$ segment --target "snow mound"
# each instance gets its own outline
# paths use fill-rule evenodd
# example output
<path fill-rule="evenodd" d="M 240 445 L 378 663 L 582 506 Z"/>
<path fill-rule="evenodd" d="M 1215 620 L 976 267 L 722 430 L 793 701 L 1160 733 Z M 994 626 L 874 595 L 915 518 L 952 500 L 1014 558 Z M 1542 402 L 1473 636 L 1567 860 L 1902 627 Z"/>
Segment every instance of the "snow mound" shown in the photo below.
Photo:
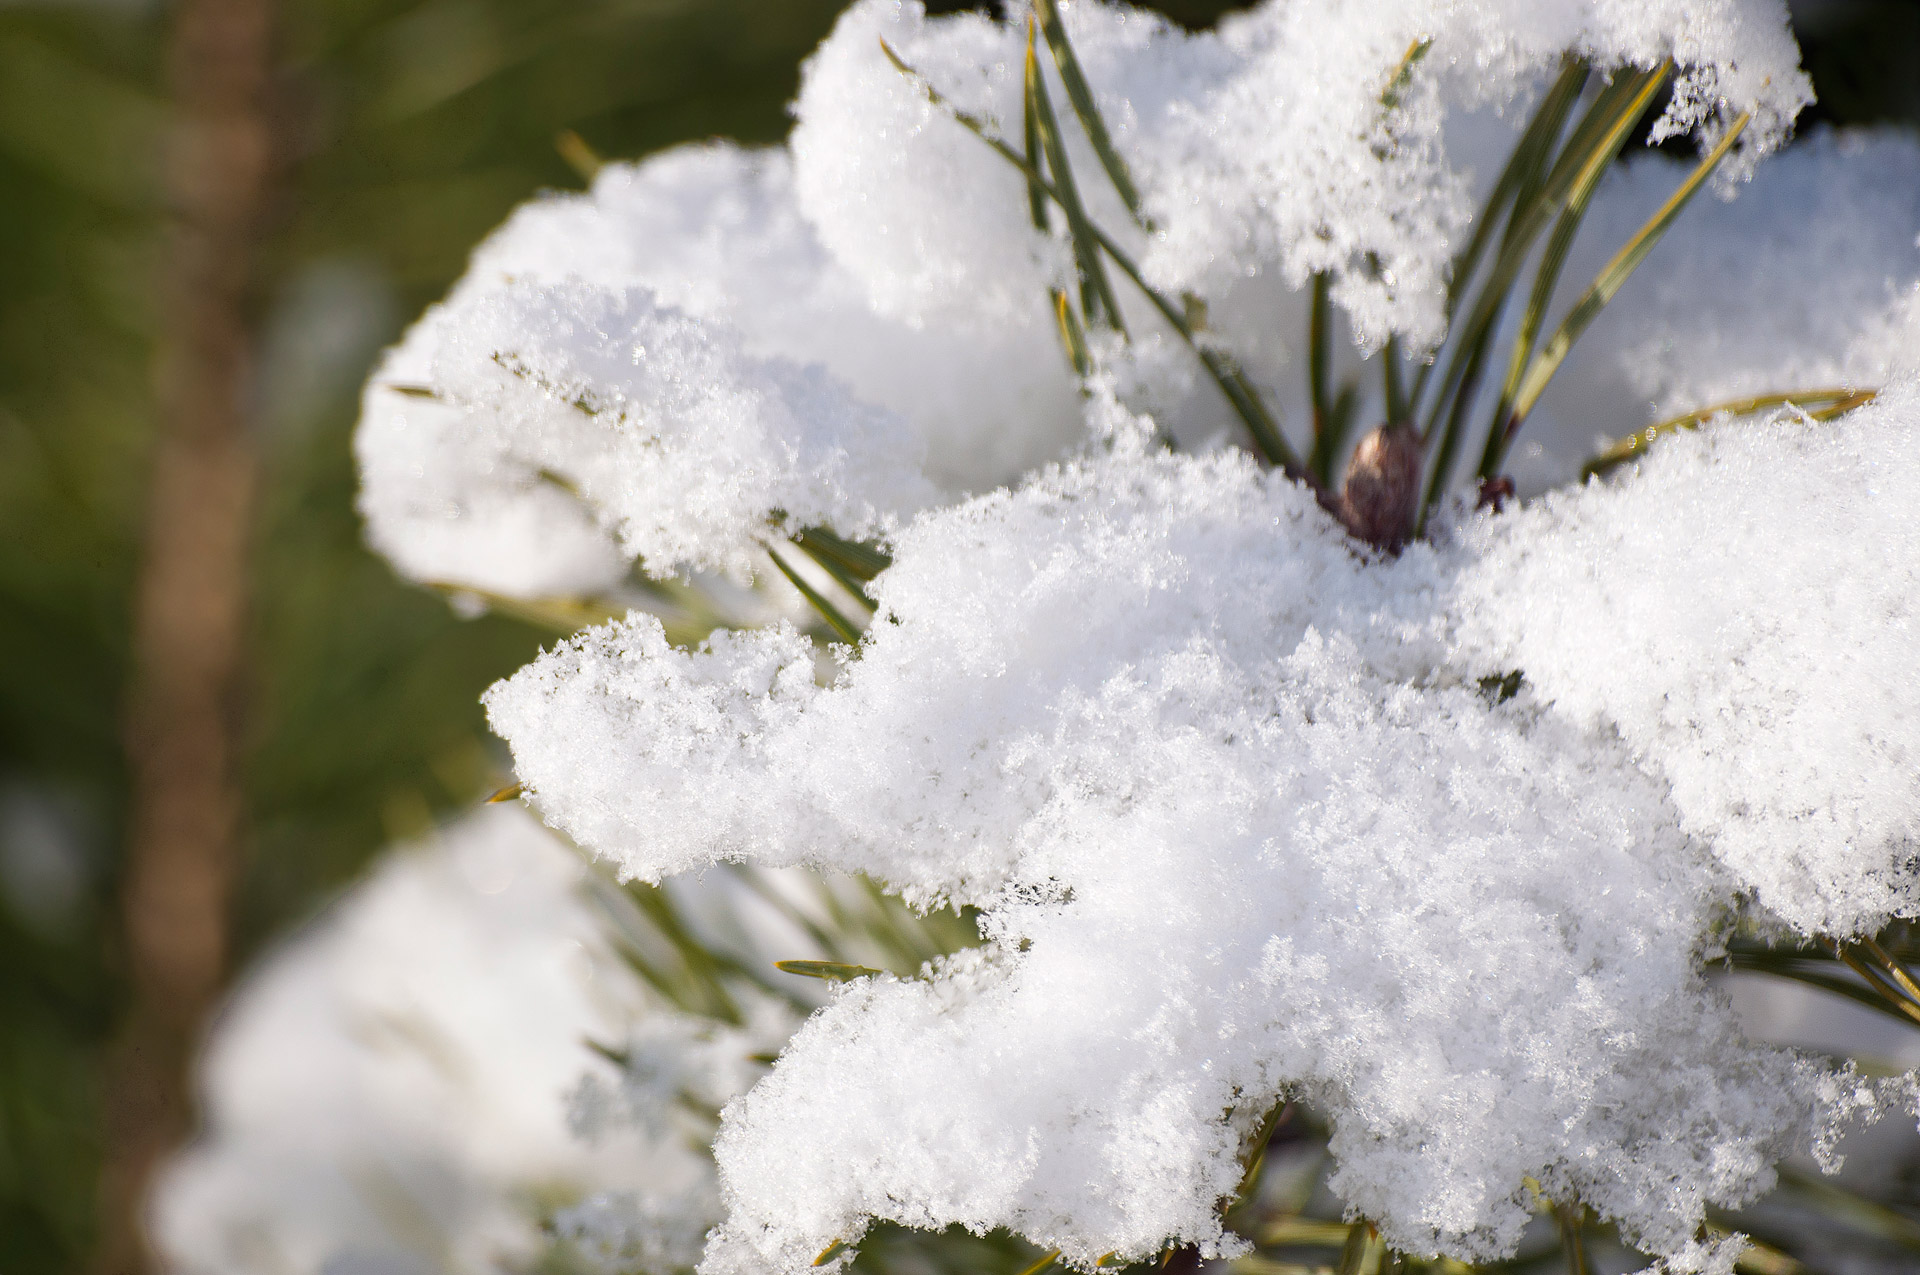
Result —
<path fill-rule="evenodd" d="M 524 597 L 603 591 L 637 554 L 653 573 L 717 567 L 747 572 L 765 517 L 775 510 L 877 535 L 921 507 L 1006 484 L 1087 444 L 1047 294 L 1072 274 L 1061 225 L 1032 227 L 1021 176 L 939 109 L 882 54 L 882 37 L 956 104 L 1018 139 L 1023 48 L 1020 26 L 965 13 L 931 20 L 913 0 L 860 0 L 808 65 L 785 151 L 698 147 L 603 172 L 588 196 L 550 196 L 526 207 L 477 253 L 468 278 L 414 329 L 368 388 L 357 445 L 370 541 L 411 578 Z M 1754 114 L 1729 175 L 1776 147 L 1808 93 L 1778 0 L 1671 1 L 1367 0 L 1341 5 L 1270 4 L 1191 35 L 1140 9 L 1067 0 L 1062 13 L 1142 199 L 1141 223 L 1123 207 L 1076 128 L 1071 144 L 1091 212 L 1163 291 L 1204 297 L 1216 318 L 1207 339 L 1230 347 L 1283 411 L 1299 397 L 1299 290 L 1314 271 L 1328 272 L 1349 333 L 1369 350 L 1398 332 L 1416 349 L 1440 339 L 1447 269 L 1511 131 L 1483 117 L 1524 107 L 1571 48 L 1605 71 L 1675 59 L 1680 73 L 1663 129 L 1690 129 L 1709 142 L 1742 110 Z M 1230 414 L 1144 298 L 1121 285 L 1134 348 L 1108 352 L 1132 401 L 1193 447 L 1238 435 Z M 676 349 L 673 358 L 623 359 L 617 345 L 640 344 L 635 324 Z M 568 420 L 567 402 L 612 408 L 609 420 Z"/>
<path fill-rule="evenodd" d="M 577 283 L 548 286 L 511 284 L 430 316 L 413 338 L 432 349 L 425 395 L 397 381 L 398 366 L 386 368 L 368 387 L 376 408 L 362 423 L 363 492 L 377 541 L 414 576 L 517 593 L 565 582 L 577 588 L 606 583 L 633 557 L 660 577 L 691 567 L 745 572 L 776 515 L 857 538 L 882 535 L 895 514 L 926 505 L 934 494 L 919 473 L 912 437 L 884 413 L 856 402 L 820 370 L 748 355 L 728 333 L 659 304 L 644 290 L 614 291 Z M 467 567 L 467 558 L 481 545 L 492 554 Z"/>
<path fill-rule="evenodd" d="M 1460 583 L 1462 625 L 1485 655 L 1481 667 L 1521 668 L 1534 689 L 1564 717 L 1615 733 L 1665 784 L 1682 828 L 1707 843 L 1757 901 L 1804 934 L 1846 937 L 1878 931 L 1890 917 L 1920 914 L 1920 592 L 1920 382 L 1909 376 L 1839 423 L 1817 424 L 1791 413 L 1672 437 L 1628 481 L 1551 494 L 1515 517 L 1482 525 L 1467 537 L 1483 552 Z"/>
<path fill-rule="evenodd" d="M 1797 923 L 1796 898 L 1837 899 L 1857 924 L 1911 902 L 1916 635 L 1904 609 L 1918 586 L 1911 400 L 1892 395 L 1877 417 L 1792 441 L 1820 455 L 1784 455 L 1784 427 L 1729 430 L 1671 444 L 1637 477 L 1511 517 L 1474 520 L 1449 544 L 1366 562 L 1305 492 L 1230 454 L 1205 460 L 1123 453 L 918 519 L 877 587 L 883 616 L 833 687 L 817 687 L 805 646 L 789 630 L 729 636 L 699 654 L 673 650 L 643 618 L 575 638 L 489 693 L 489 710 L 546 817 L 643 877 L 728 858 L 865 870 L 917 902 L 968 901 L 986 911 L 989 948 L 914 981 L 863 984 L 809 1022 L 769 1079 L 731 1110 L 716 1149 L 731 1205 L 707 1268 L 799 1267 L 877 1217 L 923 1226 L 1010 1227 L 1084 1265 L 1107 1252 L 1141 1258 L 1176 1240 L 1221 1249 L 1218 1206 L 1238 1182 L 1241 1138 L 1281 1095 L 1308 1096 L 1331 1115 L 1340 1194 L 1404 1250 L 1484 1259 L 1510 1250 L 1531 1208 L 1521 1179 L 1582 1199 L 1682 1266 L 1707 1202 L 1734 1203 L 1767 1186 L 1775 1159 L 1823 1140 L 1863 1091 L 1843 1075 L 1744 1040 L 1698 965 L 1725 908 L 1747 890 Z M 1679 556 L 1697 572 L 1652 573 L 1631 538 L 1671 547 L 1703 525 L 1734 543 L 1771 519 L 1795 554 Z M 1823 785 L 1855 854 L 1814 856 L 1797 802 Z M 1737 751 L 1686 722 L 1749 720 L 1779 705 Z M 1810 668 L 1847 686 L 1792 717 Z M 1756 635 L 1728 648 L 1730 616 Z M 1780 606 L 1813 590 L 1832 607 Z M 1859 554 L 1863 533 L 1890 558 Z"/>

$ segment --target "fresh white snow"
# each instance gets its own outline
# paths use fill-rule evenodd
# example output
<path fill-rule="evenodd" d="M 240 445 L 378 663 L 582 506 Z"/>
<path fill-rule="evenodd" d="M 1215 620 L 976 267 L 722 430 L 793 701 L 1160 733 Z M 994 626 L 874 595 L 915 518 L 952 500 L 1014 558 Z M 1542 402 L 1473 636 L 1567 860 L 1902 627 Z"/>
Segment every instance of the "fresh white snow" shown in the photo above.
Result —
<path fill-rule="evenodd" d="M 1240 1181 L 1243 1141 L 1280 1097 L 1308 1099 L 1331 1120 L 1336 1192 L 1406 1252 L 1484 1259 L 1510 1252 L 1541 1191 L 1588 1204 L 1674 1271 L 1727 1271 L 1740 1243 L 1702 1241 L 1703 1210 L 1764 1191 L 1781 1157 L 1814 1151 L 1908 1092 L 1748 1038 L 1703 972 L 1738 915 L 1801 936 L 1853 937 L 1920 910 L 1920 453 L 1920 142 L 1892 132 L 1816 136 L 1769 159 L 1810 94 L 1778 0 L 1275 0 L 1196 36 L 1127 6 L 1063 0 L 1064 18 L 1144 202 L 1136 223 L 1082 142 L 1071 153 L 1092 213 L 1160 288 L 1206 301 L 1206 341 L 1235 353 L 1302 444 L 1306 282 L 1325 271 L 1341 311 L 1342 373 L 1395 334 L 1416 353 L 1442 339 L 1447 268 L 1531 104 L 1570 49 L 1606 72 L 1676 60 L 1677 90 L 1657 130 L 1713 143 L 1741 113 L 1752 119 L 1713 196 L 1701 196 L 1568 361 L 1513 458 L 1525 495 L 1566 480 L 1601 437 L 1739 395 L 1833 384 L 1880 387 L 1875 403 L 1825 424 L 1788 409 L 1668 438 L 1623 472 L 1494 514 L 1447 505 L 1423 541 L 1390 558 L 1356 545 L 1305 489 L 1257 465 L 1191 355 L 1121 282 L 1132 345 L 1096 341 L 1097 374 L 1073 384 L 1046 295 L 1073 284 L 1064 238 L 1033 228 L 1022 178 L 885 59 L 881 39 L 956 106 L 1019 145 L 1025 16 L 927 18 L 911 0 L 858 0 L 806 69 L 787 148 L 695 147 L 603 172 L 590 194 L 545 197 L 515 215 L 370 384 L 358 445 L 370 539 L 412 578 L 531 598 L 605 590 L 627 572 L 752 571 L 765 542 L 816 524 L 890 547 L 868 636 L 823 672 L 813 642 L 784 622 L 681 649 L 640 613 L 564 641 L 486 696 L 538 812 L 623 872 L 655 881 L 725 862 L 866 872 L 915 904 L 978 906 L 987 945 L 919 972 L 852 983 L 804 1024 L 771 1074 L 727 1108 L 714 1150 L 725 1205 L 703 1271 L 797 1271 L 874 1221 L 1012 1229 L 1083 1267 L 1184 1242 L 1231 1253 L 1219 1206 Z M 1645 156 L 1600 184 L 1560 305 L 1680 182 L 1683 165 Z M 1396 103 L 1382 92 L 1420 47 Z"/>

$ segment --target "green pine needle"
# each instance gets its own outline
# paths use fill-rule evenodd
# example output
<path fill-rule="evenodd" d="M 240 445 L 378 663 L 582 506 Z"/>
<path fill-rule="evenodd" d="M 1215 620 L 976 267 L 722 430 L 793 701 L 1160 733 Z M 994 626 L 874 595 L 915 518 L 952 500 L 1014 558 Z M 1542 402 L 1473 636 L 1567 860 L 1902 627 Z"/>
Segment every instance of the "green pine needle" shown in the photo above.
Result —
<path fill-rule="evenodd" d="M 1036 0 L 1036 14 L 1070 102 L 1097 157 L 1127 209 L 1143 229 L 1147 228 L 1139 195 L 1124 160 L 1113 145 L 1110 134 L 1098 109 L 1059 14 L 1056 0 Z"/>
<path fill-rule="evenodd" d="M 1248 430 L 1261 454 L 1293 476 L 1307 476 L 1260 394 L 1227 351 L 1199 339 L 1181 307 L 1150 286 L 1125 251 L 1093 223 L 1084 222 L 1084 230 L 1113 263 L 1130 279 L 1167 323 L 1193 351 Z M 953 106 L 951 102 L 906 62 L 882 39 L 879 43 L 890 62 L 927 94 L 928 100 L 982 140 L 994 152 L 1040 187 L 1056 205 L 1064 207 L 1062 192 L 1019 153 L 978 118 Z"/>
<path fill-rule="evenodd" d="M 1060 1250 L 1056 1248 L 1047 1251 L 1038 1259 L 1018 1273 L 1018 1275 L 1040 1275 L 1051 1268 L 1058 1260 L 1060 1256 Z"/>
<path fill-rule="evenodd" d="M 1431 49 L 1433 42 L 1430 37 L 1423 37 L 1415 40 L 1410 44 L 1395 72 L 1380 95 L 1381 104 L 1389 110 L 1397 109 L 1403 100 L 1406 89 L 1410 86 L 1414 71 Z"/>
<path fill-rule="evenodd" d="M 792 540 L 818 560 L 829 557 L 842 571 L 863 582 L 870 582 L 892 565 L 891 556 L 884 550 L 869 544 L 847 540 L 823 528 L 806 528 L 795 534 Z"/>
<path fill-rule="evenodd" d="M 776 566 L 843 642 L 858 647 L 862 632 L 850 622 L 833 603 L 802 577 L 772 546 L 768 544 L 767 552 Z"/>
<path fill-rule="evenodd" d="M 1501 454 L 1542 393 L 1574 343 L 1657 244 L 1676 217 L 1728 153 L 1751 119 L 1750 113 L 1743 113 L 1721 140 L 1646 224 L 1609 260 L 1551 338 L 1531 362 L 1515 396 L 1511 413 L 1499 431 L 1500 451 L 1488 453 L 1495 469 Z M 1493 472 L 1483 464 L 1483 477 Z"/>
<path fill-rule="evenodd" d="M 1063 136 L 1042 75 L 1035 47 L 1035 28 L 1030 21 L 1025 62 L 1025 95 L 1047 169 L 1052 175 L 1055 198 L 1065 216 L 1071 245 L 1081 279 L 1082 309 L 1090 325 L 1100 324 L 1125 334 L 1125 329 L 1101 257 L 1097 238 L 1091 230 L 1070 165 Z M 1034 180 L 1029 176 L 1030 192 Z"/>
<path fill-rule="evenodd" d="M 1849 387 L 1825 387 L 1802 390 L 1766 393 L 1725 401 L 1670 417 L 1617 441 L 1584 463 L 1581 472 L 1583 477 L 1604 472 L 1644 454 L 1659 437 L 1680 430 L 1690 430 L 1720 415 L 1744 416 L 1773 407 L 1792 406 L 1802 409 L 1813 420 L 1828 420 L 1872 401 L 1878 393 L 1874 389 L 1859 390 Z M 1816 404 L 1824 405 L 1815 410 L 1807 410 Z"/>
<path fill-rule="evenodd" d="M 1050 294 L 1062 343 L 1076 375 L 1081 378 L 1088 376 L 1091 370 L 1091 358 L 1084 329 L 1065 292 L 1058 289 L 1051 289 Z"/>
<path fill-rule="evenodd" d="M 808 960 L 782 960 L 774 963 L 776 968 L 785 973 L 837 982 L 843 982 L 879 975 L 886 971 L 863 965 L 830 961 Z"/>

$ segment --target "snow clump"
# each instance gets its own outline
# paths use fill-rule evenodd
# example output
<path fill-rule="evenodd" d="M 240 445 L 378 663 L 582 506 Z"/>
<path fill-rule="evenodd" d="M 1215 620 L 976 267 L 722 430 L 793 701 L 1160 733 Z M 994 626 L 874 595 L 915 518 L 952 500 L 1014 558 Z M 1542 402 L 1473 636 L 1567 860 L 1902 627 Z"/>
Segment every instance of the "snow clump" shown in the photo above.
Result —
<path fill-rule="evenodd" d="M 1654 420 L 1751 395 L 1790 389 L 1883 386 L 1920 359 L 1920 136 L 1892 127 L 1838 132 L 1821 128 L 1765 163 L 1731 202 L 1701 197 L 1691 204 L 1574 349 L 1524 431 L 1515 474 L 1524 495 L 1575 478 L 1578 465 L 1606 440 Z M 1603 181 L 1564 274 L 1586 280 L 1661 204 L 1685 176 L 1683 163 L 1650 153 L 1617 168 Z"/>
<path fill-rule="evenodd" d="M 1909 373 L 1841 423 L 1819 425 L 1785 411 L 1764 422 L 1675 436 L 1630 481 L 1553 493 L 1513 517 L 1475 526 L 1469 538 L 1482 552 L 1462 581 L 1456 607 L 1486 666 L 1522 668 L 1537 693 L 1569 720 L 1613 733 L 1663 781 L 1681 828 L 1704 841 L 1763 907 L 1804 935 L 1871 936 L 1892 918 L 1920 916 L 1920 681 L 1913 671 L 1920 636 L 1920 379 Z"/>
<path fill-rule="evenodd" d="M 1074 284 L 1063 239 L 1032 227 L 1021 176 L 928 99 L 927 84 L 1007 138 L 1020 137 L 1023 23 L 928 16 L 912 0 L 857 0 L 806 70 L 785 152 L 700 148 L 603 173 L 591 194 L 545 199 L 511 221 L 380 378 L 421 377 L 432 398 L 372 386 L 360 439 L 370 533 L 408 573 L 454 579 L 515 563 L 511 592 L 561 591 L 626 568 L 737 567 L 778 515 L 882 541 L 893 562 L 870 587 L 876 621 L 822 685 L 814 644 L 786 623 L 679 648 L 645 615 L 578 634 L 487 694 L 487 709 L 540 813 L 625 873 L 651 881 L 725 862 L 867 873 L 915 905 L 979 908 L 985 947 L 844 987 L 722 1119 L 715 1150 L 726 1206 L 702 1269 L 798 1271 L 876 1222 L 1013 1230 L 1083 1268 L 1184 1243 L 1231 1255 L 1221 1218 L 1260 1119 L 1283 1099 L 1307 1100 L 1330 1119 L 1334 1191 L 1401 1251 L 1483 1261 L 1512 1253 L 1541 1193 L 1588 1205 L 1673 1271 L 1728 1271 L 1741 1242 L 1701 1240 L 1706 1210 L 1755 1198 L 1786 1154 L 1816 1154 L 1896 1093 L 1822 1061 L 1748 1040 L 1703 972 L 1736 920 L 1842 939 L 1918 913 L 1920 437 L 1914 141 L 1889 135 L 1819 139 L 1660 249 L 1541 405 L 1542 473 L 1566 474 L 1596 433 L 1802 377 L 1884 387 L 1874 405 L 1826 425 L 1792 411 L 1665 440 L 1625 474 L 1498 515 L 1451 505 L 1399 556 L 1362 550 L 1307 491 L 1235 450 L 1218 401 L 1133 292 L 1121 304 L 1134 337 L 1077 396 L 1051 328 L 1047 290 Z M 1676 60 L 1675 92 L 1655 135 L 1689 130 L 1705 146 L 1749 115 L 1728 183 L 1780 144 L 1809 91 L 1777 0 L 1378 0 L 1266 4 L 1195 35 L 1131 7 L 1062 1 L 1064 19 L 1141 198 L 1137 220 L 1074 140 L 1090 211 L 1161 289 L 1204 297 L 1208 331 L 1277 402 L 1300 401 L 1303 286 L 1324 271 L 1358 348 L 1442 337 L 1448 267 L 1529 106 L 1571 50 L 1604 73 Z M 1676 165 L 1650 159 L 1603 183 L 1580 254 L 1610 253 L 1674 187 Z"/>
<path fill-rule="evenodd" d="M 767 520 L 781 514 L 877 537 L 927 504 L 993 488 L 1085 443 L 1073 382 L 1060 356 L 1046 289 L 1071 282 L 1064 241 L 1030 225 L 1021 176 L 935 106 L 882 55 L 882 37 L 958 105 L 1018 137 L 1022 45 L 1018 26 L 967 13 L 931 20 L 913 0 L 860 0 L 807 66 L 786 151 L 699 147 L 603 172 L 589 196 L 554 196 L 527 207 L 477 254 L 468 278 L 413 330 L 367 387 L 357 445 L 370 540 L 410 578 L 526 598 L 605 590 L 637 555 L 656 576 L 694 568 L 748 569 Z M 1808 94 L 1778 0 L 1725 0 L 1678 15 L 1625 0 L 1265 6 L 1190 34 L 1143 10 L 1068 0 L 1062 12 L 1140 190 L 1147 234 L 1101 181 L 1084 180 L 1094 214 L 1169 293 L 1194 292 L 1213 306 L 1215 335 L 1269 388 L 1297 389 L 1303 362 L 1270 313 L 1314 271 L 1328 271 L 1351 332 L 1368 348 L 1398 331 L 1417 349 L 1439 339 L 1447 266 L 1511 130 L 1482 123 L 1450 141 L 1447 120 L 1523 106 L 1571 47 L 1605 70 L 1676 58 L 1682 71 L 1665 124 L 1711 140 L 1736 111 L 1754 112 L 1736 170 L 1774 147 Z M 1193 445 L 1223 436 L 1218 402 L 1141 298 L 1123 290 L 1138 400 Z M 1379 101 L 1402 58 L 1430 41 L 1396 106 Z M 1080 172 L 1099 171 L 1077 141 Z"/>
<path fill-rule="evenodd" d="M 1443 136 L 1448 109 L 1503 108 L 1529 95 L 1571 49 L 1605 71 L 1675 58 L 1681 73 L 1658 134 L 1692 131 L 1710 141 L 1742 110 L 1754 113 L 1737 172 L 1778 146 L 1810 92 L 1779 0 L 1720 0 L 1704 7 L 1617 0 L 1361 0 L 1340 4 L 1269 3 L 1222 19 L 1216 31 L 1190 33 L 1131 6 L 1065 1 L 1062 16 L 1119 148 L 1133 170 L 1154 233 L 1132 232 L 1148 275 L 1170 290 L 1210 293 L 1236 278 L 1276 270 L 1296 289 L 1316 270 L 1333 274 L 1335 295 L 1368 345 L 1399 331 L 1421 347 L 1441 337 L 1446 266 L 1475 207 Z M 862 0 L 851 7 L 804 74 L 792 143 L 800 202 L 831 252 L 864 278 L 879 309 L 919 318 L 959 304 L 1018 313 L 1058 267 L 1059 256 L 1034 254 L 1021 176 L 948 119 L 879 54 L 881 39 L 953 101 L 1017 144 L 1021 134 L 1024 24 L 970 14 L 930 20 L 915 0 Z M 1113 232 L 1129 229 L 1129 219 L 1105 184 L 1087 177 L 1095 220 Z M 1431 42 L 1396 106 L 1382 108 L 1382 94 L 1413 47 Z M 1074 171 L 1097 175 L 1098 161 L 1086 150 Z"/>
<path fill-rule="evenodd" d="M 750 551 L 775 513 L 853 537 L 878 536 L 896 511 L 912 512 L 933 496 L 918 471 L 911 439 L 876 410 L 859 404 L 817 369 L 747 355 L 729 335 L 660 305 L 644 290 L 510 284 L 428 317 L 411 340 L 430 349 L 425 393 L 393 382 L 391 365 L 368 393 L 393 399 L 360 444 L 383 455 L 362 491 L 376 539 L 412 574 L 514 594 L 562 583 L 580 589 L 609 583 L 637 556 L 661 576 L 685 567 L 746 570 Z M 475 523 L 489 533 L 479 571 L 464 568 Z M 393 485 L 374 478 L 411 452 L 416 475 Z M 603 528 L 621 550 L 609 554 Z"/>
<path fill-rule="evenodd" d="M 739 1026 L 678 1012 L 649 993 L 613 953 L 607 921 L 585 894 L 591 880 L 580 860 L 520 809 L 494 806 L 397 855 L 248 978 L 217 1027 L 202 1068 L 206 1131 L 165 1169 L 152 1205 L 153 1237 L 172 1268 L 186 1275 L 429 1269 L 478 1275 L 529 1262 L 545 1248 L 541 1211 L 573 1200 L 552 1218 L 556 1233 L 613 1271 L 638 1254 L 652 1271 L 691 1267 L 721 1207 L 711 1159 L 700 1146 L 711 1134 L 676 1099 L 681 1090 L 716 1109 L 760 1074 L 748 1055 L 777 1047 L 793 1026 L 790 1011 L 763 997 Z M 623 1048 L 646 1064 L 616 1071 L 587 1042 Z M 629 1082 L 640 1073 L 677 1086 L 674 1094 Z"/>
<path fill-rule="evenodd" d="M 668 648 L 643 618 L 568 642 L 489 693 L 489 711 L 545 815 L 642 877 L 728 857 L 866 871 L 916 900 L 981 906 L 991 946 L 913 983 L 878 981 L 848 993 L 805 1027 L 771 1077 L 731 1111 L 717 1150 L 731 1205 L 710 1269 L 795 1268 L 877 1216 L 914 1225 L 1007 1226 L 1082 1263 L 1186 1240 L 1214 1250 L 1248 1125 L 1283 1095 L 1306 1096 L 1331 1115 L 1339 1192 L 1402 1249 L 1482 1259 L 1510 1251 L 1530 1210 L 1522 1178 L 1586 1201 L 1652 1252 L 1681 1261 L 1708 1203 L 1737 1203 L 1769 1185 L 1775 1159 L 1822 1140 L 1864 1091 L 1840 1074 L 1745 1041 L 1697 966 L 1722 909 L 1747 889 L 1789 921 L 1866 923 L 1912 906 L 1913 757 L 1920 755 L 1911 600 L 1920 584 L 1920 466 L 1902 461 L 1920 406 L 1908 393 L 1855 425 L 1727 431 L 1669 445 L 1677 474 L 1591 488 L 1520 517 L 1481 518 L 1447 544 L 1368 563 L 1306 493 L 1240 458 L 1126 457 L 1070 468 L 916 522 L 876 589 L 883 617 L 832 688 L 816 687 L 807 645 L 789 630 L 733 635 L 694 655 Z M 1805 483 L 1784 493 L 1838 506 L 1820 522 L 1778 519 L 1776 467 L 1791 461 Z M 1771 524 L 1802 547 L 1788 555 L 1715 552 Z M 1829 825 L 1796 823 L 1810 794 L 1833 804 Z M 1857 534 L 1886 549 L 1876 566 L 1850 550 Z M 1501 703 L 1498 679 L 1520 670 L 1520 693 Z M 1661 724 L 1661 688 L 1688 687 Z M 1863 478 L 1834 496 L 1820 475 Z M 1753 725 L 1735 750 L 1715 730 Z"/>

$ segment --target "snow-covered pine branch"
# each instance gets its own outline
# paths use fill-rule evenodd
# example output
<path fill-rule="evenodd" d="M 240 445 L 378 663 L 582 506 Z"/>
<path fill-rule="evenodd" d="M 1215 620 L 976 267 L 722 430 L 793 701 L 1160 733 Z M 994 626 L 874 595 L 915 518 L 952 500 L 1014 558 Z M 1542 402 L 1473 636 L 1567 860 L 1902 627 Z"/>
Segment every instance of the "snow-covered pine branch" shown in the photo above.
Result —
<path fill-rule="evenodd" d="M 1915 914 L 1920 606 L 1920 145 L 1899 134 L 1815 138 L 1771 159 L 1810 93 L 1777 1 L 1272 2 L 1197 35 L 1120 4 L 1062 3 L 1058 12 L 1141 203 L 1136 219 L 1083 128 L 1042 169 L 1029 158 L 1036 82 L 1021 5 L 1005 22 L 861 0 L 808 66 L 787 148 L 676 151 L 522 209 L 370 384 L 359 444 L 370 538 L 412 577 L 527 598 L 604 590 L 628 570 L 751 569 L 760 548 L 810 524 L 884 546 L 870 629 L 822 678 L 816 643 L 784 624 L 678 648 L 643 614 L 578 634 L 487 696 L 535 808 L 622 871 L 651 880 L 727 861 L 864 871 L 916 905 L 980 908 L 984 948 L 843 988 L 723 1119 L 716 1152 L 727 1208 L 702 1270 L 800 1270 L 875 1222 L 1013 1230 L 1084 1268 L 1181 1244 L 1236 1252 L 1222 1221 L 1254 1129 L 1281 1098 L 1306 1099 L 1329 1117 L 1339 1195 L 1403 1252 L 1483 1260 L 1511 1252 L 1540 1192 L 1589 1207 L 1673 1270 L 1727 1270 L 1740 1244 L 1702 1231 L 1706 1208 L 1750 1200 L 1789 1152 L 1827 1153 L 1842 1130 L 1911 1090 L 1748 1040 L 1704 972 L 1739 920 L 1838 942 Z M 1662 440 L 1630 472 L 1498 513 L 1452 502 L 1397 556 L 1355 542 L 1305 484 L 1256 462 L 1212 360 L 1228 360 L 1307 454 L 1315 279 L 1340 312 L 1332 381 L 1359 375 L 1358 419 L 1382 420 L 1397 389 L 1369 388 L 1383 360 L 1412 377 L 1451 331 L 1449 283 L 1511 151 L 1563 67 L 1586 67 L 1584 103 L 1672 61 L 1655 137 L 1689 131 L 1705 150 L 1746 120 L 1711 197 L 1694 201 L 1577 346 L 1509 456 L 1523 496 L 1569 478 L 1597 441 L 1717 400 L 1816 386 L 1878 389 L 1872 403 L 1830 423 L 1792 407 Z M 1594 172 L 1584 216 L 1552 319 L 1693 167 L 1652 155 Z M 1090 257 L 1064 191 L 1070 170 L 1120 278 L 1113 330 L 1072 317 Z M 1504 362 L 1458 401 L 1478 421 L 1492 408 Z"/>

